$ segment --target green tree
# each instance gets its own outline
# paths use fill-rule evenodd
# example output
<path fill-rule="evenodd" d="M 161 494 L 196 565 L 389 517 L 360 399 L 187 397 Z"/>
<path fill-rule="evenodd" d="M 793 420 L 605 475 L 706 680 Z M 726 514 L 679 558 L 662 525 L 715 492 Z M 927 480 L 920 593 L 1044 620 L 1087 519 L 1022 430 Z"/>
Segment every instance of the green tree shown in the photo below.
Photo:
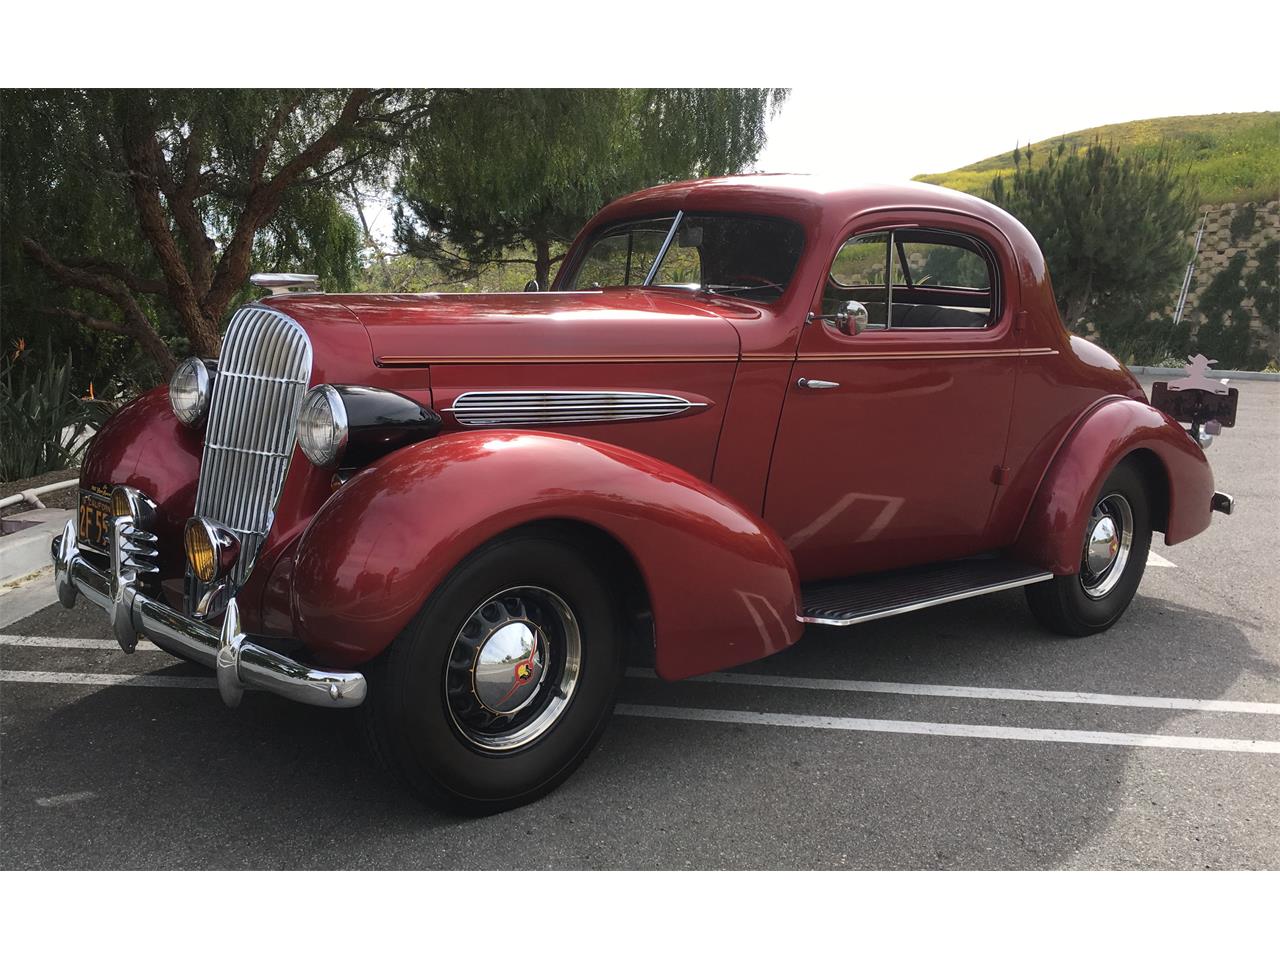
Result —
<path fill-rule="evenodd" d="M 765 122 L 787 95 L 783 89 L 532 89 L 528 90 L 454 90 L 440 93 L 433 101 L 430 120 L 416 131 L 396 182 L 396 238 L 409 254 L 434 260 L 451 280 L 468 279 L 491 264 L 525 264 L 543 289 L 573 236 L 602 205 L 617 197 L 655 183 L 738 171 L 755 159 L 765 140 Z"/>
<path fill-rule="evenodd" d="M 990 198 L 1018 218 L 1036 237 L 1048 264 L 1060 311 L 1068 328 L 1078 328 L 1090 320 L 1111 327 L 1143 324 L 1152 310 L 1164 307 L 1176 289 L 1191 252 L 1185 237 L 1194 220 L 1197 201 L 1194 188 L 1173 169 L 1166 154 L 1127 156 L 1097 141 L 1080 151 L 1068 150 L 1063 142 L 1041 164 L 1034 164 L 1029 152 L 1015 151 L 1015 171 L 1008 179 L 998 174 L 991 183 Z"/>
<path fill-rule="evenodd" d="M 83 354 L 97 343 L 82 332 L 118 334 L 133 339 L 156 371 L 166 376 L 175 363 L 174 346 L 210 357 L 218 353 L 221 325 L 229 309 L 245 295 L 251 269 L 308 269 L 341 286 L 349 286 L 358 267 L 359 230 L 337 198 L 354 184 L 384 178 L 389 158 L 427 108 L 430 94 L 385 90 L 41 90 L 3 93 L 3 141 L 0 145 L 0 212 L 5 226 L 0 252 L 0 306 L 8 336 L 30 336 L 51 316 L 75 321 L 82 336 L 63 336 Z"/>

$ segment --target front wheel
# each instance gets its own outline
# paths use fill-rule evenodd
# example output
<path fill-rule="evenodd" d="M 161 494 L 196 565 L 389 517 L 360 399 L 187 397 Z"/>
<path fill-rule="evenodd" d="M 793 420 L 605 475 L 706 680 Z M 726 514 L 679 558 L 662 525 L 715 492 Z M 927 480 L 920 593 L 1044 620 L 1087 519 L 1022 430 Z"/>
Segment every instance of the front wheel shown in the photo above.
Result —
<path fill-rule="evenodd" d="M 541 535 L 515 535 L 487 545 L 463 561 L 430 598 L 374 670 L 367 713 L 371 741 L 380 758 L 419 795 L 436 805 L 472 813 L 494 812 L 527 803 L 554 788 L 580 764 L 601 735 L 611 713 L 624 663 L 625 646 L 615 603 L 607 583 L 575 544 Z"/>
<path fill-rule="evenodd" d="M 1108 477 L 1099 493 L 1086 526 L 1079 571 L 1028 586 L 1025 594 L 1034 616 L 1046 629 L 1069 636 L 1084 636 L 1106 630 L 1120 618 L 1134 597 L 1144 572 L 1152 534 L 1149 497 L 1141 474 L 1131 463 L 1120 463 Z"/>

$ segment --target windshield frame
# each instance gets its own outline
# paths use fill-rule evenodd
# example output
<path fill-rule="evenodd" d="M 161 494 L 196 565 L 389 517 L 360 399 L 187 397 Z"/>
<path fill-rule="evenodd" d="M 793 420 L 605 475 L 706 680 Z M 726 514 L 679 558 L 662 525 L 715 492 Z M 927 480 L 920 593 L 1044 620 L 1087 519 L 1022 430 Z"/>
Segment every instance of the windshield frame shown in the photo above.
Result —
<path fill-rule="evenodd" d="M 668 285 L 654 283 L 687 213 L 690 217 L 714 217 L 776 222 L 798 230 L 799 244 L 795 265 L 775 303 L 791 293 L 796 275 L 800 270 L 808 240 L 807 233 L 802 224 L 789 218 L 743 211 L 725 212 L 713 210 L 686 210 L 682 208 L 670 213 L 658 213 L 623 218 L 602 224 L 580 243 L 571 261 L 566 262 L 557 276 L 554 290 L 579 292 L 592 289 L 657 289 L 698 293 L 741 300 L 760 306 L 760 301 L 728 291 L 711 289 L 716 285 L 695 287 L 691 284 Z M 672 223 L 643 281 L 639 284 L 616 285 L 611 287 L 583 288 L 573 286 L 584 260 L 597 239 L 609 231 L 625 224 L 664 219 L 668 216 L 672 218 Z"/>

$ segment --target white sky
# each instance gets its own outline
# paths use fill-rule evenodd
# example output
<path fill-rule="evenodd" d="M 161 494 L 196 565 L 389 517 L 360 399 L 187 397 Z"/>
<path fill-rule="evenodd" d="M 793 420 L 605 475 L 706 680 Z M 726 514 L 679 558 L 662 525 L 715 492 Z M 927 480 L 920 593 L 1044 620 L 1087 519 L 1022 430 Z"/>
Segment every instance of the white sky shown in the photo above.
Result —
<path fill-rule="evenodd" d="M 893 180 L 954 169 L 1024 144 L 1099 125 L 1166 116 L 1280 109 L 1279 4 L 1197 2 L 1188 9 L 1177 3 L 1128 5 L 1118 0 L 1111 3 L 1017 4 L 1001 16 L 967 4 L 947 4 L 936 23 L 958 16 L 983 22 L 981 31 L 920 33 L 912 29 L 901 40 L 885 20 L 870 25 L 845 47 L 843 76 L 820 57 L 792 85 L 792 94 L 770 126 L 768 143 L 756 166 L 763 171 L 824 173 L 857 180 Z M 900 4 L 892 9 L 913 22 L 920 14 L 919 4 Z M 888 44 L 866 42 L 879 34 L 895 38 Z"/>
<path fill-rule="evenodd" d="M 315 14 L 314 0 L 278 0 L 271 15 L 287 27 L 287 41 L 277 42 L 259 32 L 252 42 L 273 55 L 245 57 L 245 26 L 261 19 L 260 0 L 225 0 L 225 15 L 211 20 L 197 7 L 175 7 L 166 0 L 134 0 L 139 11 L 125 29 L 114 6 L 67 0 L 76 11 L 59 34 L 59 57 L 50 57 L 40 44 L 15 45 L 0 62 L 0 83 L 15 85 L 151 86 L 156 85 L 341 86 L 371 83 L 395 86 L 788 86 L 793 94 L 772 122 L 758 170 L 814 172 L 851 180 L 899 180 L 962 166 L 1027 142 L 1097 125 L 1163 116 L 1280 109 L 1280 4 L 1274 0 L 1163 0 L 1159 3 L 1124 0 L 900 0 L 894 3 L 857 3 L 852 0 L 738 0 L 732 5 L 691 6 L 687 0 L 650 0 L 638 21 L 634 9 L 587 0 L 556 0 L 554 17 L 527 3 L 492 0 L 495 10 L 401 3 L 355 10 L 356 35 Z M 45 7 L 14 7 L 5 23 L 15 37 L 46 32 Z M 390 212 L 370 207 L 374 233 L 384 237 L 391 231 Z M 395 42 L 360 43 L 361 30 L 394 30 Z M 156 52 L 172 50 L 175 35 L 182 38 L 183 57 L 157 60 Z"/>
<path fill-rule="evenodd" d="M 933 95 L 910 83 L 900 85 L 898 97 L 919 106 L 919 113 L 903 111 L 892 101 L 860 110 L 858 123 L 843 124 L 834 120 L 848 104 L 848 97 L 822 86 L 797 86 L 768 127 L 768 141 L 755 167 L 760 171 L 819 173 L 854 180 L 904 180 L 919 174 L 944 172 L 1010 150 L 1014 146 L 1104 124 L 1167 116 L 1280 109 L 1280 73 L 1267 88 L 1260 85 L 1250 90 L 1228 83 L 1211 90 L 1176 90 L 1163 85 L 1145 86 L 1138 84 L 1097 96 L 1033 97 L 1012 92 L 998 103 L 987 104 L 976 118 L 963 100 L 951 107 L 926 108 L 922 101 Z"/>

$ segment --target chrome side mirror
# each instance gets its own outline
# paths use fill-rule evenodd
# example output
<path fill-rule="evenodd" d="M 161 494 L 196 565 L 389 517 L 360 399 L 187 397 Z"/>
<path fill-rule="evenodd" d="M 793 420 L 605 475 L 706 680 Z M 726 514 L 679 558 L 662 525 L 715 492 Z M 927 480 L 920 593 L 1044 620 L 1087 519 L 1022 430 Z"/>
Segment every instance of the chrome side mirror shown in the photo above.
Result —
<path fill-rule="evenodd" d="M 537 279 L 532 279 L 527 282 L 523 288 L 524 292 L 539 292 L 540 288 Z"/>
<path fill-rule="evenodd" d="M 847 335 L 855 335 L 867 327 L 869 321 L 868 312 L 864 304 L 858 301 L 850 300 L 839 305 L 835 313 L 831 315 L 824 315 L 820 319 Z"/>

